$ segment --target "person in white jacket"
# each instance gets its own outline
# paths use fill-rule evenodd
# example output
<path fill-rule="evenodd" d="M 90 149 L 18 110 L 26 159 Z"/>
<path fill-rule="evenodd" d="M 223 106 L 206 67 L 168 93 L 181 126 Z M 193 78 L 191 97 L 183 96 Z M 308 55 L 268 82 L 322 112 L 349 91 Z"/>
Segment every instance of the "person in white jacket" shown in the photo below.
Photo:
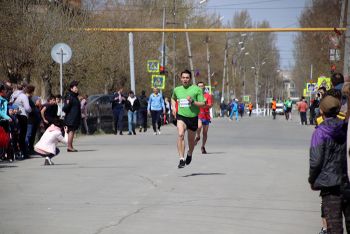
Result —
<path fill-rule="evenodd" d="M 62 129 L 64 125 L 63 121 L 59 119 L 56 119 L 46 130 L 41 138 L 38 143 L 34 146 L 34 150 L 40 155 L 45 158 L 44 165 L 52 165 L 54 164 L 51 159 L 55 156 L 59 154 L 59 150 L 56 145 L 60 142 L 67 144 L 68 140 L 68 132 L 67 134 L 68 129 L 65 125 L 64 130 L 65 133 L 63 137 L 62 133 Z"/>

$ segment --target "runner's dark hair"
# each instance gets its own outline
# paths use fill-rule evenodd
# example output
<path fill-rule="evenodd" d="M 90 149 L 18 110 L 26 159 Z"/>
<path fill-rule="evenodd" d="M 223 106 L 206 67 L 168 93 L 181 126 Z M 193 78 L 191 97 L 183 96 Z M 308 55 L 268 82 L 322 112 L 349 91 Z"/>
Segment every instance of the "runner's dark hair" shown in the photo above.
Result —
<path fill-rule="evenodd" d="M 182 71 L 180 75 L 182 76 L 182 74 L 189 74 L 190 78 L 192 78 L 192 75 L 190 71 L 186 69 L 187 70 Z"/>

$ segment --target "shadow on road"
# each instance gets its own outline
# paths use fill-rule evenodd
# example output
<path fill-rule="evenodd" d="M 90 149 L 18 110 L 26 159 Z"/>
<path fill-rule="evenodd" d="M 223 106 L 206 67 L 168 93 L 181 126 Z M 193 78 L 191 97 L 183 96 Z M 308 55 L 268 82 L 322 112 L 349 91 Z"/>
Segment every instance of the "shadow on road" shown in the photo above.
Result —
<path fill-rule="evenodd" d="M 51 166 L 65 166 L 78 165 L 77 163 L 60 163 L 62 164 L 58 163 L 56 163 L 53 165 Z"/>
<path fill-rule="evenodd" d="M 194 173 L 187 175 L 181 177 L 186 177 L 199 176 L 203 176 L 218 175 L 226 175 L 226 173 Z"/>
<path fill-rule="evenodd" d="M 98 151 L 93 149 L 88 149 L 86 150 L 78 150 L 78 152 L 91 152 Z"/>
<path fill-rule="evenodd" d="M 217 154 L 226 154 L 226 152 L 207 152 L 208 155 Z"/>
<path fill-rule="evenodd" d="M 14 168 L 19 166 L 11 165 L 7 165 L 2 164 L 0 165 L 0 169 L 3 168 Z"/>

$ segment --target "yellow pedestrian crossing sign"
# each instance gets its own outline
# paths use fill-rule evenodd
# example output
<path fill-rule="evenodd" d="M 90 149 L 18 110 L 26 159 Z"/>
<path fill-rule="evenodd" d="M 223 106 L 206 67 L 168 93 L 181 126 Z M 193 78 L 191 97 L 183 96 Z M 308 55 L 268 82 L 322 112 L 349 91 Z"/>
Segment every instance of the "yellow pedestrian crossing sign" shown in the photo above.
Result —
<path fill-rule="evenodd" d="M 166 79 L 164 75 L 152 75 L 152 84 L 151 86 L 152 88 L 165 89 L 165 79 Z"/>
<path fill-rule="evenodd" d="M 160 64 L 159 60 L 148 60 L 147 63 L 147 71 L 150 73 L 159 73 L 160 69 Z"/>

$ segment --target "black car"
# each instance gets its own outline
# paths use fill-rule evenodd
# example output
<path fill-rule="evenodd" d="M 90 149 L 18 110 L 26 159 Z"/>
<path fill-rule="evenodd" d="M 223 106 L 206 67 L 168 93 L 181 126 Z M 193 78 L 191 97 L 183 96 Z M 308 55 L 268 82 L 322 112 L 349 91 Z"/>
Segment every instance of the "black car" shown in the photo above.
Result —
<path fill-rule="evenodd" d="M 90 133 L 94 133 L 98 130 L 102 130 L 106 133 L 114 133 L 114 121 L 112 109 L 112 105 L 111 101 L 114 95 L 108 95 L 102 94 L 100 95 L 91 95 L 91 98 L 87 105 L 87 117 L 88 115 L 87 121 Z M 127 112 L 125 111 L 123 119 L 123 130 L 127 130 L 128 126 L 128 121 Z"/>

